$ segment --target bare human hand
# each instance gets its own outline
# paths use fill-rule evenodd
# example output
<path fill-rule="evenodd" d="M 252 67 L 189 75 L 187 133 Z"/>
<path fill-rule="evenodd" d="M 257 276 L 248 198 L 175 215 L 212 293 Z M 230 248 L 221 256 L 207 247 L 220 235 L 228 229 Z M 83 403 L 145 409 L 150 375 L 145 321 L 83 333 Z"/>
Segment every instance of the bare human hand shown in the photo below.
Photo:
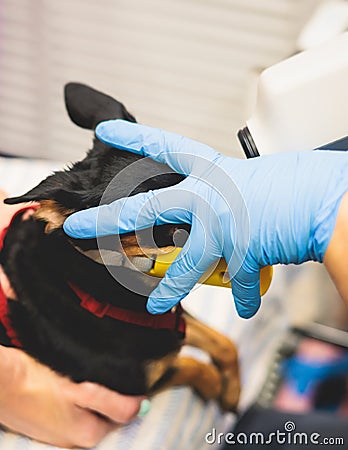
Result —
<path fill-rule="evenodd" d="M 116 428 L 118 424 L 123 424 L 128 422 L 137 415 L 143 397 L 128 397 L 109 390 L 101 386 L 87 382 L 76 384 L 67 378 L 57 374 L 47 367 L 39 363 L 22 351 L 17 349 L 0 346 L 0 423 L 12 430 L 43 442 L 62 447 L 93 447 L 104 438 L 107 433 Z"/>

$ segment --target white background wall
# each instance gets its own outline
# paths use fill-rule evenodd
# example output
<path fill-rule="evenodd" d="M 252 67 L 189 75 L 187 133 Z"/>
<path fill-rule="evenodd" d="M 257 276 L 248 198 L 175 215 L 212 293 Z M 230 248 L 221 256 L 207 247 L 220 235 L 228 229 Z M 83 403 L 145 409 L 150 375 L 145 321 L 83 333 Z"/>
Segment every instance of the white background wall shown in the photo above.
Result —
<path fill-rule="evenodd" d="M 235 138 L 236 131 L 243 125 L 248 113 L 249 89 L 260 70 L 291 54 L 295 49 L 296 38 L 305 20 L 320 0 L 28 0 L 0 0 L 0 151 L 17 154 L 30 155 L 63 160 L 74 160 L 83 155 L 90 143 L 90 133 L 79 129 L 69 122 L 63 106 L 62 90 L 64 83 L 71 80 L 84 82 L 117 97 L 132 111 L 141 122 L 175 131 L 203 141 L 228 154 L 243 156 Z"/>

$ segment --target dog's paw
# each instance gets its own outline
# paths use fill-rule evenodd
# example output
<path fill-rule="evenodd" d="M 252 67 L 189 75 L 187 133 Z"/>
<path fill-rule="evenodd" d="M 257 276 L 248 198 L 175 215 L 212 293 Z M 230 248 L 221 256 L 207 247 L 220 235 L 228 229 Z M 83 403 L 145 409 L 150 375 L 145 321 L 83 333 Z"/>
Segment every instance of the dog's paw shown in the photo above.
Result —
<path fill-rule="evenodd" d="M 215 364 L 223 371 L 223 370 L 235 368 L 238 363 L 238 352 L 235 344 L 227 337 L 219 333 L 215 337 L 215 345 L 213 350 L 210 354 Z"/>
<path fill-rule="evenodd" d="M 206 400 L 214 399 L 218 399 L 221 395 L 223 386 L 221 374 L 218 368 L 213 364 L 205 364 L 199 363 L 199 370 L 195 379 L 194 386 L 197 391 L 202 398 Z"/>
<path fill-rule="evenodd" d="M 237 365 L 234 366 L 221 371 L 220 373 L 222 378 L 222 388 L 221 395 L 219 401 L 221 408 L 226 411 L 236 412 L 237 410 L 241 389 L 240 379 L 238 367 Z"/>
<path fill-rule="evenodd" d="M 200 396 L 205 400 L 216 399 L 223 410 L 228 411 L 236 412 L 240 395 L 240 380 L 238 366 L 236 363 L 231 367 L 224 369 L 219 368 L 214 364 L 204 364 L 200 365 L 199 372 L 197 375 L 194 385 Z"/>

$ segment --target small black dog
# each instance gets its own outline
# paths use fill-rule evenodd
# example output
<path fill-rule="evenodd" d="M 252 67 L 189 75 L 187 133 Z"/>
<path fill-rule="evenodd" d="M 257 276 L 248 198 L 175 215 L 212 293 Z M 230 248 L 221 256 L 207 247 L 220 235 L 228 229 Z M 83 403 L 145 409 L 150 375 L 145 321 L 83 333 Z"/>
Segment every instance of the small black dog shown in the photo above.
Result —
<path fill-rule="evenodd" d="M 220 398 L 222 406 L 229 409 L 235 408 L 239 394 L 239 380 L 236 348 L 228 339 L 184 313 L 187 326 L 185 340 L 183 330 L 178 325 L 182 318 L 175 316 L 174 326 L 156 328 L 156 320 L 146 310 L 147 298 L 126 289 L 112 277 L 105 266 L 87 257 L 85 252 L 97 249 L 97 240 L 74 240 L 67 237 L 61 228 L 65 218 L 73 212 L 98 205 L 112 178 L 135 161 L 139 161 L 125 178 L 106 192 L 106 203 L 130 195 L 179 183 L 183 177 L 161 164 L 134 154 L 111 148 L 95 139 L 93 147 L 84 159 L 65 171 L 56 172 L 24 195 L 6 199 L 5 203 L 39 202 L 39 206 L 30 218 L 22 220 L 21 213 L 14 219 L 5 236 L 1 253 L 1 264 L 16 294 L 16 299 L 8 299 L 8 318 L 20 344 L 25 351 L 54 370 L 78 382 L 86 380 L 93 381 L 125 394 L 148 394 L 171 385 L 190 384 L 205 398 Z M 73 122 L 81 127 L 93 130 L 103 120 L 120 118 L 136 122 L 122 104 L 110 97 L 82 84 L 70 83 L 65 87 L 65 101 L 69 115 Z M 92 312 L 80 306 L 85 296 L 94 298 L 100 306 L 110 305 L 154 320 L 153 327 Z M 187 357 L 177 357 L 183 342 L 200 347 L 211 353 L 213 364 L 204 364 Z M 177 224 L 154 227 L 154 241 L 158 247 L 173 246 L 173 234 L 178 228 Z M 122 236 L 123 250 L 129 255 L 142 255 L 139 245 L 148 246 L 148 236 L 145 232 L 138 243 L 133 234 Z M 131 271 L 134 283 L 145 284 L 142 274 Z M 0 344 L 11 345 L 5 333 L 0 334 Z M 156 286 L 156 280 L 146 286 L 148 294 Z M 106 248 L 110 243 L 110 238 L 104 238 Z M 129 271 L 130 269 L 119 267 L 119 271 Z M 147 180 L 141 183 L 145 172 Z"/>

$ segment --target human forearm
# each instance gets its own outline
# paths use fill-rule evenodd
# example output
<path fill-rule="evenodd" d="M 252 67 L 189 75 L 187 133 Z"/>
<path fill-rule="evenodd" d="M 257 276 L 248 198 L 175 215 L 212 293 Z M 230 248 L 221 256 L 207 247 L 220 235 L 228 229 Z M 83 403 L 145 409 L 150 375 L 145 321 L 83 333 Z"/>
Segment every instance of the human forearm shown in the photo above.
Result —
<path fill-rule="evenodd" d="M 342 199 L 338 213 L 334 231 L 330 242 L 324 257 L 324 264 L 336 287 L 341 296 L 348 305 L 348 193 L 345 193 Z"/>

